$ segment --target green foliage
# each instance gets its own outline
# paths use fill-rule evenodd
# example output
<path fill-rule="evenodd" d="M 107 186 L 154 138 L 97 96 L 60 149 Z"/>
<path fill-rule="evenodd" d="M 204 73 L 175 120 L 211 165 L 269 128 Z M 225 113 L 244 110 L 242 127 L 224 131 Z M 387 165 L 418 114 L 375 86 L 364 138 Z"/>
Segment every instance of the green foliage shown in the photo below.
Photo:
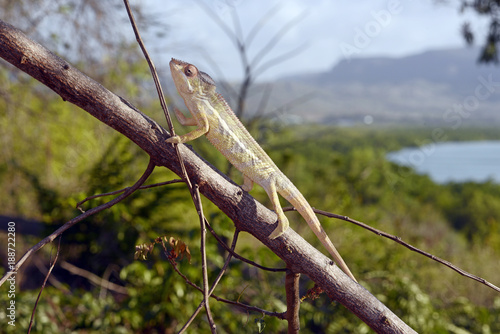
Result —
<path fill-rule="evenodd" d="M 490 246 L 500 249 L 499 239 L 494 237 L 499 235 L 500 217 L 500 188 L 491 182 L 487 182 L 483 184 L 467 183 L 450 185 L 450 193 L 454 195 L 449 197 L 444 206 L 444 210 L 452 225 L 457 229 L 466 232 L 469 238 L 477 238 L 479 242 L 488 241 Z"/>
<path fill-rule="evenodd" d="M 487 32 L 480 32 L 487 37 L 481 42 L 481 51 L 477 61 L 484 63 L 493 63 L 498 64 L 499 60 L 498 55 L 498 43 L 500 36 L 498 17 L 500 13 L 500 7 L 498 1 L 490 0 L 473 1 L 463 0 L 461 3 L 460 10 L 464 11 L 468 10 L 473 12 L 478 16 L 485 17 L 490 20 L 488 30 Z M 475 37 L 478 33 L 473 31 L 469 22 L 466 21 L 462 26 L 462 34 L 464 39 L 469 45 L 473 45 Z"/>
<path fill-rule="evenodd" d="M 276 130 L 275 125 L 262 124 L 259 139 L 280 168 L 290 177 L 314 207 L 350 216 L 393 234 L 490 280 L 496 279 L 500 246 L 500 186 L 493 183 L 436 185 L 428 177 L 417 175 L 410 169 L 394 165 L 384 158 L 388 151 L 419 144 L 432 137 L 429 129 L 388 129 L 336 128 L 307 125 Z M 167 235 L 184 241 L 192 255 L 191 264 L 186 260 L 178 260 L 178 269 L 197 285 L 201 285 L 198 218 L 186 187 L 181 183 L 141 191 L 123 202 L 76 225 L 63 235 L 60 258 L 102 277 L 111 268 L 119 268 L 108 279 L 127 288 L 127 295 L 102 290 L 56 266 L 54 274 L 66 289 L 46 288 L 37 307 L 34 331 L 48 333 L 70 332 L 159 333 L 179 330 L 201 302 L 201 294 L 190 286 L 172 269 L 160 247 L 155 246 L 145 261 L 134 260 L 135 245 L 152 243 L 158 236 Z M 12 79 L 0 101 L 0 137 L 3 143 L 0 165 L 0 190 L 5 195 L 2 214 L 36 219 L 46 228 L 45 235 L 78 214 L 74 204 L 90 195 L 109 192 L 129 186 L 139 177 L 147 164 L 148 156 L 125 138 L 21 76 Z M 362 284 L 419 332 L 446 333 L 489 333 L 500 332 L 500 299 L 492 292 L 394 243 L 343 222 L 321 219 L 334 242 Z M 277 312 L 286 311 L 282 273 L 264 272 L 234 259 L 215 293 L 221 297 Z M 306 299 L 301 305 L 301 326 L 304 333 L 369 333 L 369 328 L 343 307 L 321 295 L 316 300 Z M 211 308 L 221 333 L 272 333 L 286 330 L 286 322 L 211 300 Z M 249 235 L 241 234 L 236 251 L 244 256 L 269 267 L 282 267 L 279 259 Z M 26 330 L 39 286 L 22 279 L 17 297 L 19 328 Z M 231 243 L 234 228 L 231 221 L 208 201 L 203 200 L 205 215 L 227 244 Z M 209 279 L 214 279 L 223 265 L 227 253 L 208 238 Z M 497 138 L 497 129 L 466 129 L 461 132 L 446 132 L 446 140 Z M 228 163 L 204 139 L 193 144 L 205 158 L 224 171 Z M 289 213 L 292 227 L 320 249 L 320 244 L 297 214 Z M 166 181 L 176 177 L 169 171 L 158 169 L 147 183 Z M 187 332 L 208 332 L 203 316 L 199 316 Z M 126 65 L 120 62 L 108 80 L 118 82 Z M 143 66 L 137 64 L 134 88 L 143 80 Z M 82 205 L 87 209 L 110 200 L 105 196 Z M 251 194 L 264 202 L 268 201 L 265 192 L 258 187 Z M 301 283 L 303 296 L 312 284 L 305 276 Z M 127 93 L 141 101 L 146 98 L 132 88 Z M 241 184 L 241 176 L 234 172 L 234 179 Z M 0 71 L 1 78 L 7 78 L 7 71 Z M 7 294 L 0 294 L 2 305 Z M 44 280 L 38 273 L 35 282 Z"/>

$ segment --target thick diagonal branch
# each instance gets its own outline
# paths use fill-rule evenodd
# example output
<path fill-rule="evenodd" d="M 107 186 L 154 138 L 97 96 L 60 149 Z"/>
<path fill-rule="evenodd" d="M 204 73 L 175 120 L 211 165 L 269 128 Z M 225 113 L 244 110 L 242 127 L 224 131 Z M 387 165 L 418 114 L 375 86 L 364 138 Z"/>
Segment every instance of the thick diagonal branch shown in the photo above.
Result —
<path fill-rule="evenodd" d="M 326 257 L 307 242 L 291 229 L 287 230 L 282 237 L 272 240 L 266 238 L 274 228 L 275 214 L 256 201 L 249 195 L 185 146 L 179 145 L 189 178 L 200 186 L 200 192 L 232 219 L 239 230 L 249 232 L 287 263 L 287 267 L 294 272 L 305 274 L 322 287 L 329 297 L 344 305 L 378 333 L 415 333 L 409 327 L 364 288 L 350 279 Z M 20 31 L 0 20 L 0 56 L 10 63 L 38 80 L 58 94 L 64 99 L 80 107 L 98 119 L 129 138 L 151 156 L 157 166 L 164 166 L 181 176 L 181 171 L 172 146 L 165 143 L 168 132 L 125 100 L 109 91 L 101 85 L 83 74 L 64 60 L 60 58 L 27 37 Z"/>

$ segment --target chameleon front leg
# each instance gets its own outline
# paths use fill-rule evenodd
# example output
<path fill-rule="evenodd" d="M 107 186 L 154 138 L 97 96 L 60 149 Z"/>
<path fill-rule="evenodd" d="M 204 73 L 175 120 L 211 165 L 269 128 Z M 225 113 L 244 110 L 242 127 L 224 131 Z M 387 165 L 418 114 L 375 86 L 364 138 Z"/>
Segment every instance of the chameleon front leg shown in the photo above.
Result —
<path fill-rule="evenodd" d="M 181 125 L 186 126 L 193 126 L 197 125 L 196 119 L 193 117 L 189 117 L 191 118 L 186 117 L 179 109 L 175 108 L 174 107 L 174 111 L 177 119 Z"/>
<path fill-rule="evenodd" d="M 201 113 L 198 118 L 188 118 L 183 115 L 179 110 L 175 109 L 175 113 L 178 120 L 182 125 L 191 126 L 197 126 L 197 129 L 180 136 L 172 136 L 165 141 L 168 143 L 185 143 L 189 141 L 193 140 L 206 134 L 209 130 L 209 126 L 208 119 Z"/>
<path fill-rule="evenodd" d="M 270 239 L 274 239 L 278 237 L 282 234 L 287 230 L 289 226 L 289 222 L 282 209 L 280 204 L 278 195 L 275 184 L 274 182 L 270 182 L 269 188 L 264 188 L 270 199 L 278 218 L 278 225 L 276 228 L 269 236 Z"/>

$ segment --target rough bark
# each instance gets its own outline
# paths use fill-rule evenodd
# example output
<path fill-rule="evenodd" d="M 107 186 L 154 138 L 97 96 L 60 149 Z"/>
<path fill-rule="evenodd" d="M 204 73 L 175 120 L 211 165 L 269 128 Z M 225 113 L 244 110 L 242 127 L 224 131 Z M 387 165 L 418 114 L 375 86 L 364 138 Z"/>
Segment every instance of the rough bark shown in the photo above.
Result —
<path fill-rule="evenodd" d="M 345 306 L 378 333 L 416 333 L 364 288 L 350 279 L 332 261 L 317 250 L 290 228 L 279 238 L 271 240 L 267 237 L 275 228 L 276 217 L 274 213 L 262 205 L 225 176 L 214 168 L 186 146 L 182 144 L 180 148 L 189 178 L 200 186 L 200 192 L 232 219 L 239 230 L 248 232 L 258 239 L 280 257 L 291 271 L 304 274 L 317 283 L 331 299 L 337 301 Z M 158 166 L 163 166 L 180 175 L 181 171 L 172 145 L 164 143 L 169 135 L 167 131 L 124 99 L 114 94 L 79 71 L 67 62 L 24 35 L 20 30 L 0 21 L 0 57 L 35 78 L 58 94 L 66 101 L 73 103 L 130 139 L 150 155 Z"/>

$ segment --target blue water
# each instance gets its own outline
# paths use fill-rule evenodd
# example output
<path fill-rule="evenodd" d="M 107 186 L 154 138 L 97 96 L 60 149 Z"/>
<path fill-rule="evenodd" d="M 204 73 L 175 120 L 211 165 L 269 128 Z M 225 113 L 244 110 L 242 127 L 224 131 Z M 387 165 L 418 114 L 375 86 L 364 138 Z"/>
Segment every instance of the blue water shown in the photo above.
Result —
<path fill-rule="evenodd" d="M 408 148 L 395 152 L 389 153 L 387 157 L 391 161 L 401 165 L 411 167 L 420 174 L 426 174 L 430 176 L 432 180 L 438 183 L 455 182 L 465 182 L 469 181 L 482 182 L 490 180 L 500 184 L 500 141 L 476 141 L 474 142 L 449 142 L 432 144 L 418 148 Z"/>

